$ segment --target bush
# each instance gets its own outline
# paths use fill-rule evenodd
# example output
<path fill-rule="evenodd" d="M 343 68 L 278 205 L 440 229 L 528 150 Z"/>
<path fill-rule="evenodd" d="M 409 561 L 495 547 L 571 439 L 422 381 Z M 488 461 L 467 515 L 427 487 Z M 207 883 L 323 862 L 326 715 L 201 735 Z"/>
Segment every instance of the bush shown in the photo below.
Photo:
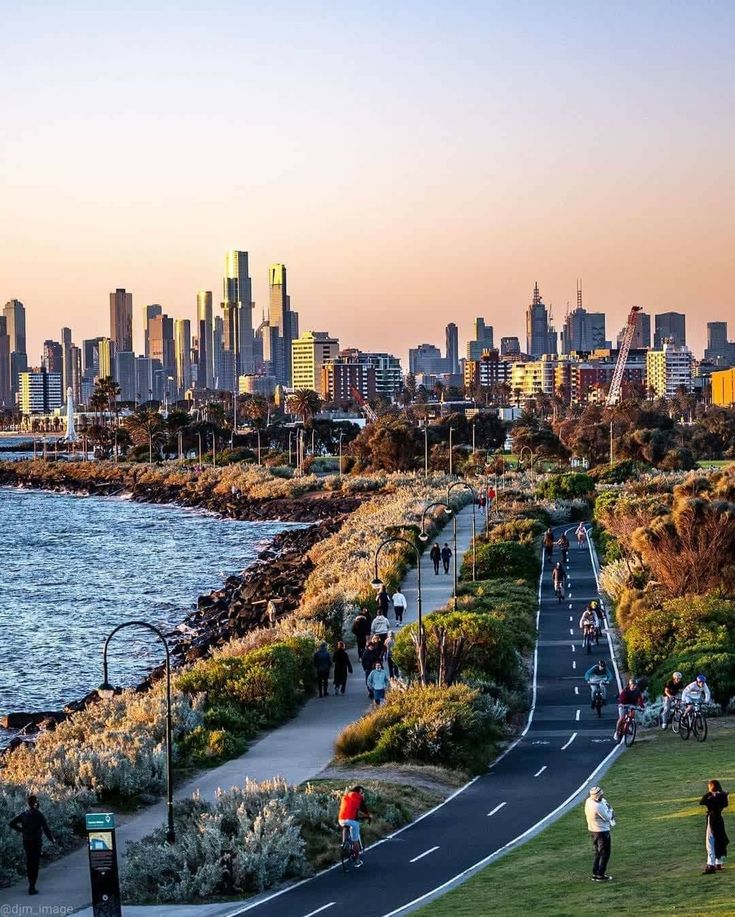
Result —
<path fill-rule="evenodd" d="M 541 482 L 536 489 L 537 496 L 551 500 L 571 500 L 575 498 L 592 496 L 595 490 L 595 482 L 590 475 L 575 472 L 551 476 Z"/>
<path fill-rule="evenodd" d="M 525 545 L 532 545 L 535 538 L 541 535 L 545 530 L 545 526 L 539 519 L 517 518 L 495 525 L 490 531 L 487 536 L 483 536 L 481 540 L 489 542 L 519 542 Z"/>
<path fill-rule="evenodd" d="M 502 578 L 507 579 L 521 579 L 530 583 L 538 580 L 541 568 L 539 559 L 533 545 L 512 541 L 477 544 L 477 578 L 485 580 Z M 466 552 L 462 566 L 462 577 L 466 578 L 471 575 L 471 552 Z"/>
<path fill-rule="evenodd" d="M 622 484 L 638 478 L 643 474 L 649 473 L 653 470 L 651 466 L 643 462 L 626 459 L 617 462 L 612 465 L 600 465 L 591 471 L 589 476 L 599 484 Z"/>

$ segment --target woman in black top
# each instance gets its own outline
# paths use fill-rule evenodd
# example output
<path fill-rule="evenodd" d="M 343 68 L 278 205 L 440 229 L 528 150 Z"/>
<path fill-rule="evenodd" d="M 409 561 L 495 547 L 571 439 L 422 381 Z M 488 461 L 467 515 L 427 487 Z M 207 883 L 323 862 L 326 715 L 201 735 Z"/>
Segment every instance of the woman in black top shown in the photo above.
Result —
<path fill-rule="evenodd" d="M 441 559 L 441 550 L 438 543 L 435 543 L 430 552 L 430 557 L 433 563 L 435 576 L 439 574 L 439 566 Z"/>
<path fill-rule="evenodd" d="M 338 641 L 336 649 L 332 657 L 332 661 L 334 666 L 334 692 L 336 696 L 339 692 L 344 696 L 346 686 L 348 671 L 351 675 L 353 669 L 343 641 Z"/>
<path fill-rule="evenodd" d="M 708 792 L 700 799 L 700 804 L 707 807 L 706 840 L 707 864 L 703 874 L 711 874 L 723 868 L 723 861 L 726 856 L 729 839 L 726 833 L 722 812 L 728 805 L 728 794 L 724 792 L 718 780 L 710 780 L 708 784 Z"/>

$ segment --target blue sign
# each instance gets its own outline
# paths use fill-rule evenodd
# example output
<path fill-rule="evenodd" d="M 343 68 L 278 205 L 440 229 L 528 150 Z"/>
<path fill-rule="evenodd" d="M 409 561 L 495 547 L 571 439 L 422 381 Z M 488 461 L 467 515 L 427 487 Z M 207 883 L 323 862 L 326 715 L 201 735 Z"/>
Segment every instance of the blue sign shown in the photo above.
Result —
<path fill-rule="evenodd" d="M 114 814 L 110 813 L 89 813 L 85 815 L 86 830 L 90 831 L 102 829 L 115 829 L 115 821 Z"/>

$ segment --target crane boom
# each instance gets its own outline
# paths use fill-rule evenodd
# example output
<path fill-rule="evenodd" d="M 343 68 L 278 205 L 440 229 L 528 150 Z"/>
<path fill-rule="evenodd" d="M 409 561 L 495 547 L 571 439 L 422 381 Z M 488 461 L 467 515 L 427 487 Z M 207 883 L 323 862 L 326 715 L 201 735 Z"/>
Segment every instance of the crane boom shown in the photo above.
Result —
<path fill-rule="evenodd" d="M 377 414 L 364 397 L 357 387 L 353 386 L 351 388 L 351 395 L 360 407 L 369 422 L 375 422 L 378 418 Z"/>
<path fill-rule="evenodd" d="M 641 306 L 633 306 L 630 311 L 620 346 L 616 364 L 605 404 L 607 408 L 619 402 L 621 396 L 622 384 L 625 368 L 636 329 L 637 314 L 643 310 Z"/>

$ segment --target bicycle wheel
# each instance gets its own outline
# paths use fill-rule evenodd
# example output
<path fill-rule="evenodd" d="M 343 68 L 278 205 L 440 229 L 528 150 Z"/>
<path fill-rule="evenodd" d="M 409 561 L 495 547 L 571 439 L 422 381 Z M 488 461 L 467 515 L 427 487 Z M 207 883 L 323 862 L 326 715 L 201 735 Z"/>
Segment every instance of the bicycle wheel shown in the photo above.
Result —
<path fill-rule="evenodd" d="M 352 856 L 352 846 L 351 841 L 343 841 L 340 846 L 340 855 L 342 868 L 344 872 L 347 872 L 349 868 Z"/>
<path fill-rule="evenodd" d="M 683 713 L 680 717 L 679 734 L 680 738 L 685 741 L 689 739 L 691 730 L 691 724 L 689 716 Z"/>
<path fill-rule="evenodd" d="M 681 715 L 676 713 L 672 717 L 670 725 L 673 733 L 679 734 L 680 729 L 680 725 Z"/>
<path fill-rule="evenodd" d="M 702 742 L 706 741 L 708 730 L 706 717 L 699 713 L 694 717 L 693 728 L 694 736 L 697 741 Z"/>
<path fill-rule="evenodd" d="M 631 747 L 635 740 L 637 731 L 637 724 L 635 720 L 627 720 L 624 735 L 624 740 L 626 747 Z"/>

